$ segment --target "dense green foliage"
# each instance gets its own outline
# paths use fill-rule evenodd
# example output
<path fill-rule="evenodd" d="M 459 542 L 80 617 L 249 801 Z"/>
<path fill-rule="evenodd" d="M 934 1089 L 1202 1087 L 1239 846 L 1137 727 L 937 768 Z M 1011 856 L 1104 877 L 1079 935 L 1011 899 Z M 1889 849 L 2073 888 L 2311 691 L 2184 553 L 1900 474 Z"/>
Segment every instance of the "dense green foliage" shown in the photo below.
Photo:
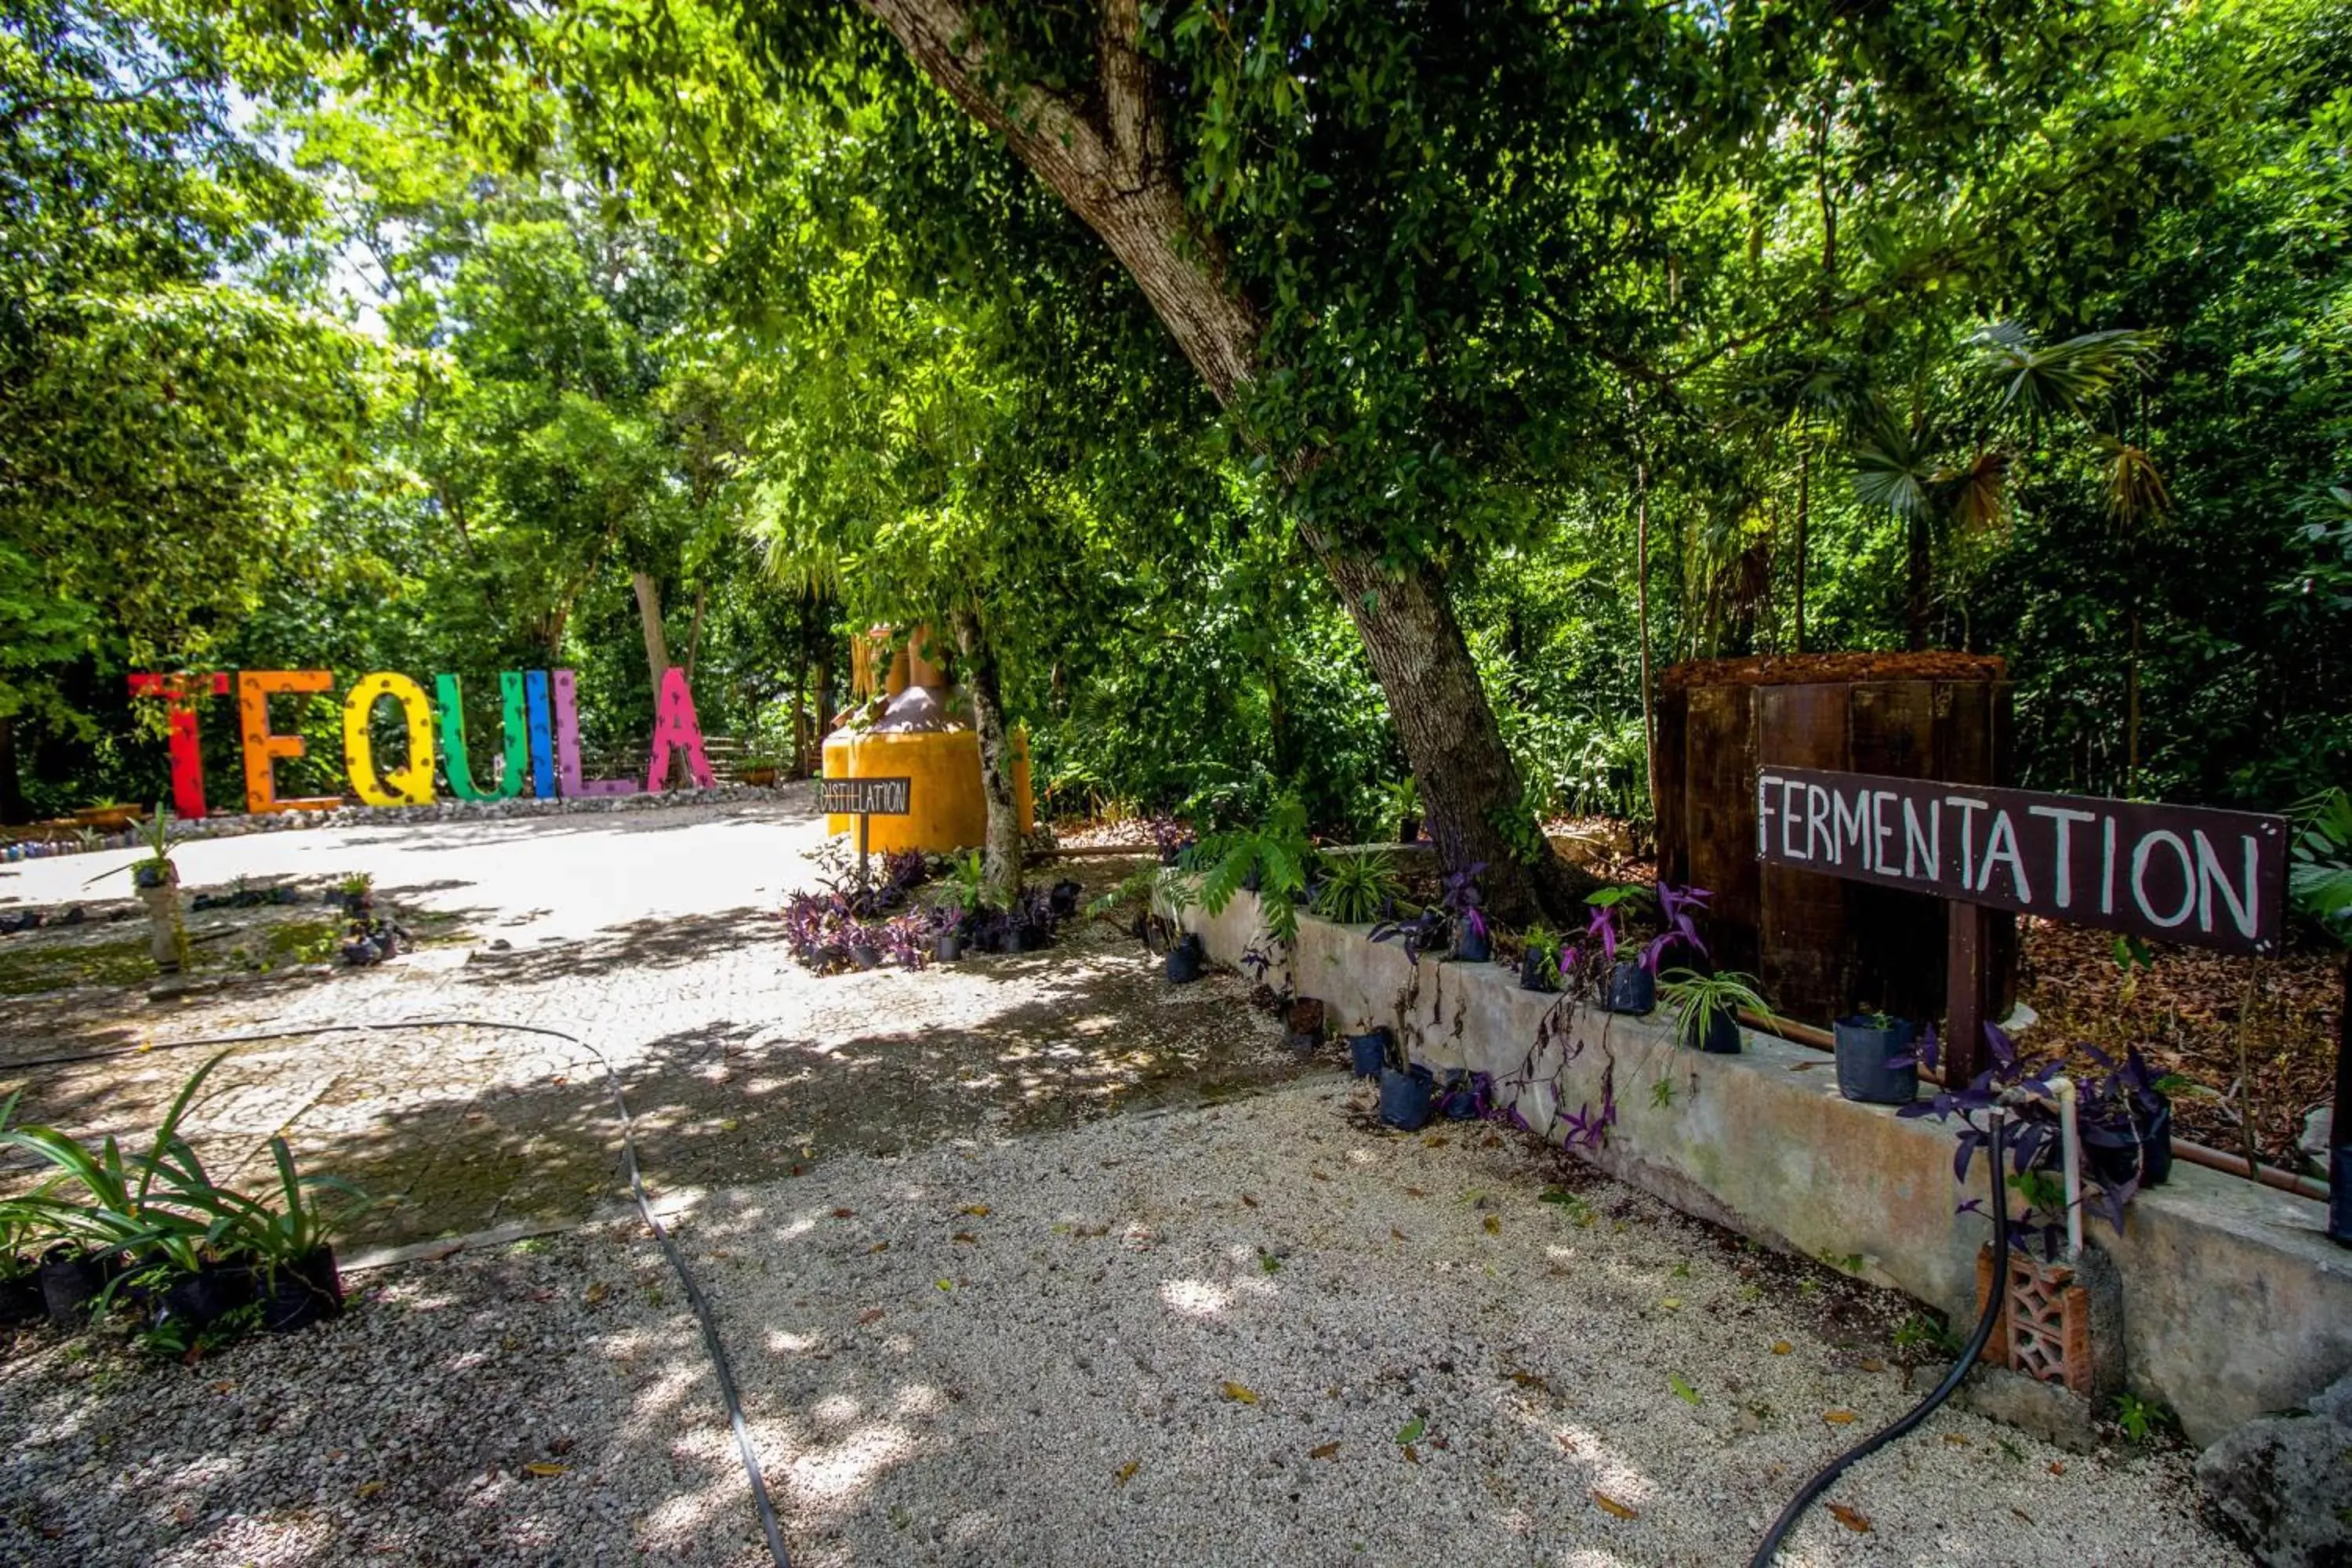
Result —
<path fill-rule="evenodd" d="M 1055 807 L 1177 809 L 1230 823 L 1294 795 L 1318 829 L 1386 836 L 1381 789 L 1407 765 L 1355 620 L 1320 566 L 1336 548 L 1438 574 L 1531 797 L 1543 809 L 1643 811 L 1643 604 L 1654 660 L 1804 649 L 1967 647 L 2013 661 L 2023 784 L 2279 807 L 2352 772 L 2352 26 L 2319 1 L 1682 9 L 1629 5 L 1147 6 L 1140 34 L 1190 220 L 1261 326 L 1258 376 L 1232 396 L 1205 384 L 1119 259 L 868 19 L 834 5 L 258 5 L 238 21 L 156 0 L 5 0 L 0 68 L 0 712 L 35 808 L 160 794 L 162 746 L 121 695 L 129 668 L 320 667 L 464 672 L 575 667 L 593 750 L 639 745 L 652 680 L 637 595 L 648 595 L 712 731 L 789 753 L 793 694 L 837 708 L 851 630 L 976 617 Z M 1095 67 L 1093 7 L 1058 3 L 973 9 L 997 83 L 1081 93 Z"/>

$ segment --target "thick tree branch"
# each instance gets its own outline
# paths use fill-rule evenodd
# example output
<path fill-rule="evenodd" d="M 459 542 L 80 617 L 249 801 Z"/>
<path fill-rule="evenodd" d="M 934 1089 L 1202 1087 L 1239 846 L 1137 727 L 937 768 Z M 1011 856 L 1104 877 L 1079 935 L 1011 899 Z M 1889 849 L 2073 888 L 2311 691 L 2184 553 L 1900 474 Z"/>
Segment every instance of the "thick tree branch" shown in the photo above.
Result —
<path fill-rule="evenodd" d="M 965 6 L 953 0 L 858 0 L 896 37 L 915 65 L 979 121 L 1005 138 L 1013 150 L 1099 236 L 1139 283 L 1154 310 L 1220 403 L 1229 405 L 1254 375 L 1263 324 L 1229 281 L 1220 247 L 1192 219 L 1166 153 L 1166 134 L 1154 95 L 1150 65 L 1137 47 L 1141 23 L 1138 0 L 1105 0 L 1097 45 L 1101 115 L 1093 117 L 1069 97 L 1003 78 Z"/>

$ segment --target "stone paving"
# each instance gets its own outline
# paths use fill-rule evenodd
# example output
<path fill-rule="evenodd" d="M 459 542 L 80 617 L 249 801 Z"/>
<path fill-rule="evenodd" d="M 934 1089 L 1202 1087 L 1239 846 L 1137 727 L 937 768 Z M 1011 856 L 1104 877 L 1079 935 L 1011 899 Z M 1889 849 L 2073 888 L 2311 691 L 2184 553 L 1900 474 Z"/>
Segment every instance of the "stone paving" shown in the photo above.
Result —
<path fill-rule="evenodd" d="M 0 1097 L 22 1088 L 21 1116 L 77 1133 L 140 1137 L 209 1050 L 142 1048 L 207 1037 L 447 1018 L 526 1025 L 572 1034 L 609 1057 L 625 1082 L 649 1184 L 670 1197 L 798 1173 L 835 1152 L 895 1152 L 949 1140 L 979 1142 L 1133 1106 L 1209 1095 L 1298 1072 L 1274 1021 L 1243 1005 L 1247 985 L 1231 975 L 1173 989 L 1133 942 L 1102 921 L 1080 922 L 1051 951 L 933 968 L 815 977 L 790 962 L 772 912 L 785 892 L 821 876 L 822 824 L 803 805 L 678 806 L 659 813 L 352 826 L 193 842 L 174 851 L 186 894 L 289 882 L 304 889 L 305 904 L 191 915 L 199 952 L 260 952 L 272 921 L 320 922 L 319 890 L 354 870 L 373 876 L 377 902 L 426 939 L 418 951 L 371 970 L 287 963 L 268 975 L 210 962 L 187 986 L 161 985 L 122 950 L 143 943 L 144 925 L 105 918 L 127 903 L 124 878 L 86 883 L 133 858 L 130 851 L 70 857 L 0 868 L 0 911 L 84 904 L 84 923 L 0 936 Z M 308 1035 L 240 1047 L 216 1071 L 187 1130 L 219 1179 L 268 1182 L 266 1138 L 284 1129 L 306 1168 L 336 1171 L 404 1203 L 369 1218 L 357 1240 L 398 1243 L 524 1223 L 573 1222 L 621 1198 L 618 1128 L 596 1053 L 561 1038 L 469 1026 Z M 1077 875 L 1096 888 L 1117 879 L 1125 862 L 1092 860 Z M 22 1178 L 18 1163 L 0 1163 L 0 1183 Z"/>

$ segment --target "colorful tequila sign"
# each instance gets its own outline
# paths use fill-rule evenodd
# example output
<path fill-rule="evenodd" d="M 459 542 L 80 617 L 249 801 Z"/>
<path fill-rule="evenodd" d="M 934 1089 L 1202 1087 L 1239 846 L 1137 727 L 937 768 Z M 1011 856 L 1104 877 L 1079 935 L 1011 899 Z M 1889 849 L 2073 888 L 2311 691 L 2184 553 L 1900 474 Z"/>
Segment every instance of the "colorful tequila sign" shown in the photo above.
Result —
<path fill-rule="evenodd" d="M 436 674 L 433 700 L 415 679 L 394 672 L 369 672 L 352 685 L 341 708 L 345 765 L 352 794 L 369 806 L 429 805 L 435 800 L 436 742 L 450 793 L 464 801 L 513 798 L 526 784 L 538 798 L 605 796 L 637 793 L 641 786 L 633 779 L 583 778 L 572 670 L 501 672 L 502 723 L 496 783 L 486 789 L 476 783 L 475 753 L 468 745 L 458 676 Z M 274 731 L 269 700 L 279 694 L 313 695 L 332 689 L 332 676 L 326 670 L 246 670 L 235 676 L 248 813 L 334 809 L 340 797 L 278 797 L 275 763 L 304 753 L 303 737 Z M 232 679 L 227 674 L 185 675 L 141 672 L 129 676 L 131 694 L 166 703 L 174 809 L 183 818 L 206 816 L 197 708 L 201 697 L 228 695 Z M 659 792 L 675 752 L 682 751 L 694 784 L 709 788 L 714 782 L 684 670 L 667 669 L 656 694 L 646 791 Z M 375 711 L 384 700 L 398 705 L 406 742 L 395 764 L 378 758 L 372 732 Z"/>

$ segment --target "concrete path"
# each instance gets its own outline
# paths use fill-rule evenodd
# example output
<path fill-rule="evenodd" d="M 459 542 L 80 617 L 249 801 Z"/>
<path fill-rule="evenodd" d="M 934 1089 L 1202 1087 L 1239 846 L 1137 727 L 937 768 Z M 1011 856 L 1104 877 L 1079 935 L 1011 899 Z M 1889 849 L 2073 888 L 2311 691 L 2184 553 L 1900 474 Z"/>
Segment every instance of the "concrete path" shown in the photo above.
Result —
<path fill-rule="evenodd" d="M 23 1087 L 22 1116 L 77 1133 L 141 1137 L 208 1051 L 144 1052 L 68 1065 L 9 1065 L 219 1035 L 449 1018 L 530 1025 L 571 1034 L 604 1050 L 624 1076 L 650 1182 L 670 1194 L 792 1174 L 839 1151 L 883 1152 L 1066 1123 L 1133 1102 L 1179 1100 L 1297 1071 L 1272 1021 L 1240 1005 L 1246 988 L 1231 976 L 1171 989 L 1136 944 L 1101 921 L 1079 923 L 1053 951 L 924 970 L 814 977 L 790 960 L 773 911 L 786 890 L 819 879 L 823 826 L 802 806 L 783 805 L 276 833 L 194 842 L 175 852 L 187 894 L 287 880 L 316 891 L 355 870 L 373 875 L 378 900 L 426 939 L 419 951 L 372 970 L 291 966 L 255 975 L 226 955 L 267 951 L 271 929 L 323 930 L 317 902 L 192 915 L 202 963 L 192 993 L 157 997 L 142 960 L 143 926 L 103 918 L 125 903 L 123 878 L 83 887 L 131 853 L 63 858 L 0 869 L 0 907 L 58 907 L 100 893 L 87 922 L 0 937 L 0 1096 Z M 470 1026 L 303 1037 L 243 1047 L 218 1069 L 188 1130 L 218 1178 L 266 1184 L 268 1135 L 285 1129 L 306 1168 L 335 1171 L 406 1203 L 367 1220 L 363 1239 L 394 1244 L 523 1222 L 576 1220 L 620 1196 L 617 1129 L 595 1054 L 558 1038 Z M 68 973 L 35 962 L 77 952 L 100 955 Z M 1083 875 L 1100 885 L 1122 866 L 1094 861 Z"/>

